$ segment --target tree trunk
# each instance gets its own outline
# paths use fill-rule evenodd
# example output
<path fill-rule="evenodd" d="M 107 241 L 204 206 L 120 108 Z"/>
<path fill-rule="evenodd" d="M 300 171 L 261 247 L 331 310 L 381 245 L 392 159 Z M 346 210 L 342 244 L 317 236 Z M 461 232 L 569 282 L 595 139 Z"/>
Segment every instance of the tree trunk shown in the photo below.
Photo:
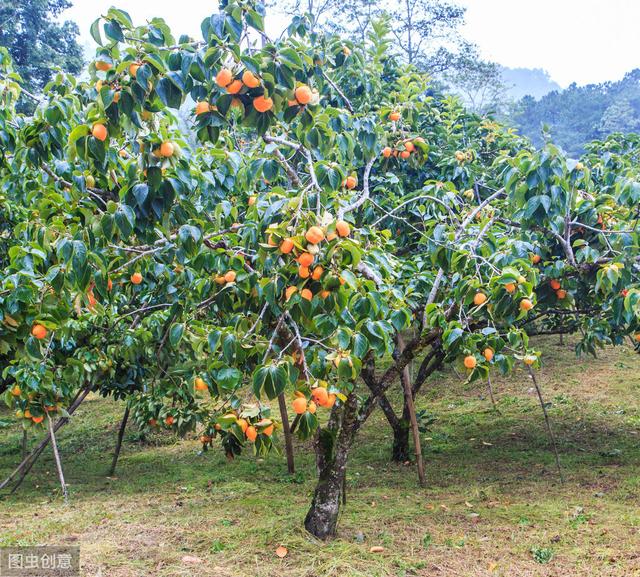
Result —
<path fill-rule="evenodd" d="M 355 394 L 351 393 L 346 401 L 340 425 L 339 434 L 332 444 L 331 439 L 334 434 L 326 429 L 316 436 L 315 446 L 317 455 L 317 463 L 320 467 L 319 476 L 311 506 L 306 516 L 304 524 L 307 531 L 319 539 L 325 540 L 334 537 L 336 533 L 340 504 L 346 472 L 347 458 L 355 435 L 361 423 L 358 419 L 358 402 Z"/>
<path fill-rule="evenodd" d="M 392 429 L 394 438 L 393 442 L 391 460 L 395 462 L 404 463 L 410 459 L 409 446 L 409 419 L 406 404 L 405 405 L 402 418 L 398 418 L 386 395 L 383 395 L 379 400 L 379 404 L 385 415 Z"/>
<path fill-rule="evenodd" d="M 304 522 L 306 530 L 317 538 L 324 540 L 335 536 L 336 532 L 341 497 L 346 470 L 346 461 L 347 453 L 343 453 L 340 463 L 344 459 L 344 464 L 339 464 L 338 460 L 331 461 L 322 472 L 314 493 L 312 504 Z"/>
<path fill-rule="evenodd" d="M 394 437 L 392 449 L 392 461 L 402 463 L 404 463 L 410 460 L 409 437 L 409 430 L 410 432 L 409 422 L 404 419 L 400 421 L 398 426 L 393 428 L 393 433 Z"/>

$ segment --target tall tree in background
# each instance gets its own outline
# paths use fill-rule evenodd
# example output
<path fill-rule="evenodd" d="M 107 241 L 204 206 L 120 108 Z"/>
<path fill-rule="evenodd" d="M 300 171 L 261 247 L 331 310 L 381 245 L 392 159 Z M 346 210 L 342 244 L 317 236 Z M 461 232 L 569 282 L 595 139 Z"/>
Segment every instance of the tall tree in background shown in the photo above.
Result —
<path fill-rule="evenodd" d="M 75 22 L 67 21 L 60 24 L 57 20 L 61 13 L 72 5 L 68 0 L 0 0 L 0 46 L 5 46 L 11 55 L 17 70 L 24 80 L 24 87 L 31 92 L 39 92 L 51 78 L 56 66 L 68 72 L 78 73 L 83 66 L 82 50 L 77 41 L 79 31 Z"/>
<path fill-rule="evenodd" d="M 480 113 L 501 110 L 506 103 L 506 88 L 499 65 L 480 58 L 477 46 L 463 39 L 458 32 L 464 21 L 465 8 L 446 0 L 392 0 L 385 2 L 378 0 L 290 0 L 284 3 L 277 0 L 272 0 L 272 6 L 291 15 L 308 14 L 314 26 L 349 37 L 362 44 L 366 43 L 376 21 L 388 21 L 392 34 L 391 51 L 405 62 L 432 74 L 435 90 L 444 89 L 460 96 L 471 109 Z"/>
<path fill-rule="evenodd" d="M 374 20 L 385 17 L 390 19 L 392 33 L 395 37 L 394 49 L 407 62 L 416 66 L 422 70 L 439 72 L 443 67 L 443 63 L 452 63 L 451 51 L 462 45 L 458 30 L 464 19 L 465 9 L 457 4 L 442 0 L 392 0 L 386 3 L 379 0 L 290 0 L 286 2 L 272 0 L 271 5 L 288 14 L 297 15 L 304 13 L 311 15 L 314 24 L 338 33 L 349 33 L 356 36 L 361 42 L 365 42 Z"/>
<path fill-rule="evenodd" d="M 438 75 L 447 90 L 461 96 L 467 106 L 476 113 L 483 114 L 494 112 L 501 112 L 507 101 L 506 93 L 508 88 L 503 79 L 501 67 L 496 63 L 483 60 L 480 55 L 476 46 L 465 42 L 457 53 L 452 53 L 448 56 L 449 61 L 443 63 L 442 72 Z"/>
<path fill-rule="evenodd" d="M 447 48 L 441 43 L 454 41 L 458 39 L 458 28 L 463 23 L 465 11 L 463 7 L 441 0 L 399 0 L 394 7 L 388 10 L 397 25 L 391 29 L 396 38 L 398 46 L 404 54 L 406 61 L 429 71 L 435 63 L 433 58 Z"/>

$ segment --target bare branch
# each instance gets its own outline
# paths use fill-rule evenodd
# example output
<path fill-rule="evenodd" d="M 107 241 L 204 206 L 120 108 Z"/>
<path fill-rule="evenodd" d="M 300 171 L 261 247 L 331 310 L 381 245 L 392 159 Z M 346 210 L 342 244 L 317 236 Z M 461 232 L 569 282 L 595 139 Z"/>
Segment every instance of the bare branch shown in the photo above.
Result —
<path fill-rule="evenodd" d="M 336 84 L 326 73 L 323 69 L 322 71 L 322 75 L 343 100 L 348 111 L 352 113 L 355 112 L 349 100 L 342 91 Z"/>
<path fill-rule="evenodd" d="M 345 213 L 355 210 L 361 206 L 369 197 L 370 193 L 369 182 L 369 178 L 372 166 L 375 161 L 375 157 L 372 157 L 367 163 L 364 170 L 363 179 L 363 191 L 353 202 L 343 207 L 338 210 L 338 219 L 342 219 Z"/>

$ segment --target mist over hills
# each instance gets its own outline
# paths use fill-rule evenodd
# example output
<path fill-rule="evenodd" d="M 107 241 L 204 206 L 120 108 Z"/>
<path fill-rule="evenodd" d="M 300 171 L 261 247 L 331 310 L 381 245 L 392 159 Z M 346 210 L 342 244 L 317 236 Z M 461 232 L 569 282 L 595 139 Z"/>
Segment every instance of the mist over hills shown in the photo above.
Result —
<path fill-rule="evenodd" d="M 561 86 L 552 79 L 547 71 L 539 68 L 532 69 L 528 68 L 517 68 L 501 67 L 502 79 L 507 89 L 507 96 L 511 99 L 518 100 L 525 96 L 529 95 L 538 99 L 555 90 L 561 90 Z"/>
<path fill-rule="evenodd" d="M 579 86 L 575 83 L 564 89 L 552 88 L 543 94 L 544 84 L 541 80 L 549 77 L 543 71 L 527 71 L 524 69 L 515 76 L 509 76 L 518 79 L 518 84 L 510 90 L 509 95 L 526 94 L 507 108 L 507 122 L 514 125 L 535 144 L 539 146 L 544 143 L 544 127 L 548 127 L 548 133 L 553 141 L 561 146 L 569 153 L 577 156 L 584 152 L 584 145 L 592 140 L 601 139 L 614 132 L 628 133 L 640 131 L 640 68 L 627 73 L 622 80 Z M 548 88 L 556 83 L 549 81 Z"/>

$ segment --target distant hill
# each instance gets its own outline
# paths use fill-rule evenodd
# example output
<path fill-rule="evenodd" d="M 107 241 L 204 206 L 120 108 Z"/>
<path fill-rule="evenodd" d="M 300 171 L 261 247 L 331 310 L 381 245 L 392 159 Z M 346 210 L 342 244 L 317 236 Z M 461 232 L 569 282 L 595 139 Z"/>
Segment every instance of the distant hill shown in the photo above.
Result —
<path fill-rule="evenodd" d="M 514 68 L 502 67 L 501 70 L 503 81 L 507 89 L 505 94 L 509 99 L 518 100 L 525 96 L 529 95 L 537 99 L 541 98 L 550 92 L 561 89 L 560 85 L 551 79 L 548 73 L 544 69 Z"/>
<path fill-rule="evenodd" d="M 584 146 L 587 142 L 597 139 L 601 139 L 614 132 L 640 132 L 640 68 L 627 73 L 621 81 L 581 86 L 573 84 L 564 90 L 554 90 L 538 99 L 526 95 L 514 104 L 506 121 L 519 128 L 520 132 L 528 137 L 538 146 L 543 143 L 543 126 L 547 125 L 552 140 L 577 157 L 584 151 Z"/>

